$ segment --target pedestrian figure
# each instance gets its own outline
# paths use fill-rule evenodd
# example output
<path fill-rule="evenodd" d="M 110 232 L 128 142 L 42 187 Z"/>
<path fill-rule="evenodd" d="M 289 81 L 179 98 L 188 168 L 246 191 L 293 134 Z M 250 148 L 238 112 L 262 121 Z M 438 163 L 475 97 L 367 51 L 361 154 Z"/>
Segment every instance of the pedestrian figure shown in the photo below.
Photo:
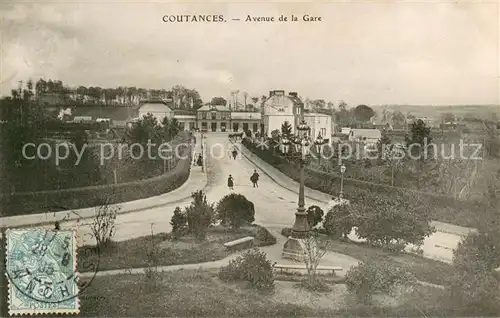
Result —
<path fill-rule="evenodd" d="M 227 183 L 228 187 L 230 190 L 234 190 L 233 185 L 234 187 L 234 180 L 232 176 L 230 175 L 229 175 Z"/>
<path fill-rule="evenodd" d="M 251 182 L 253 183 L 253 187 L 258 187 L 258 183 L 259 175 L 255 169 L 254 172 L 250 178 Z"/>
<path fill-rule="evenodd" d="M 198 157 L 197 161 L 197 165 L 200 166 L 204 165 L 203 164 L 203 159 L 201 153 Z"/>
<path fill-rule="evenodd" d="M 56 227 L 53 229 L 57 231 L 60 230 L 60 225 L 59 221 L 55 221 L 54 227 Z"/>
<path fill-rule="evenodd" d="M 238 152 L 235 148 L 232 152 L 233 158 L 235 161 L 238 153 Z"/>

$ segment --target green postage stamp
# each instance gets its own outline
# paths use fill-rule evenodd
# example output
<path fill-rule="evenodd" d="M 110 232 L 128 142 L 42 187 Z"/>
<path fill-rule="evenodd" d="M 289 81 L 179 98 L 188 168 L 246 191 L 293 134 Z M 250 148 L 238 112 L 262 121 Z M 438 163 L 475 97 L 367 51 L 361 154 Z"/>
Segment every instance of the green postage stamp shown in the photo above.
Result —
<path fill-rule="evenodd" d="M 6 274 L 9 284 L 9 315 L 65 314 L 79 314 L 78 283 L 76 257 L 76 231 L 68 230 L 20 229 L 8 229 L 6 233 Z"/>

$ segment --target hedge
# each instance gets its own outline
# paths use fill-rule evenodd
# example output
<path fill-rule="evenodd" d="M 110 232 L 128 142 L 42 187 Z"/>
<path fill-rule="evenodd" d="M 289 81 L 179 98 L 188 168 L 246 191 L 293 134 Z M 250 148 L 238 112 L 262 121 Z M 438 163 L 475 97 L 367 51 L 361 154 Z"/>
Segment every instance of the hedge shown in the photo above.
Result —
<path fill-rule="evenodd" d="M 180 150 L 182 156 L 187 158 L 178 160 L 175 168 L 165 174 L 153 178 L 118 184 L 93 186 L 69 189 L 44 191 L 16 193 L 12 194 L 0 194 L 0 216 L 8 216 L 39 213 L 83 208 L 101 205 L 105 202 L 112 204 L 141 199 L 169 192 L 181 186 L 187 179 L 190 173 L 192 153 L 191 147 L 186 147 Z"/>
<path fill-rule="evenodd" d="M 433 220 L 449 223 L 461 226 L 478 228 L 480 217 L 478 213 L 489 211 L 487 203 L 478 201 L 461 200 L 451 197 L 418 191 L 411 189 L 405 189 L 382 184 L 378 184 L 344 177 L 344 193 L 347 198 L 358 196 L 362 197 L 364 192 L 373 192 L 390 197 L 397 196 L 403 196 L 410 192 L 418 195 L 428 206 L 432 210 Z M 298 182 L 300 177 L 298 166 L 277 155 L 273 154 L 270 150 L 257 148 L 249 139 L 243 139 L 242 144 L 248 149 L 260 158 L 277 169 L 290 178 Z M 305 185 L 310 188 L 335 196 L 340 192 L 340 185 L 341 181 L 339 175 L 329 173 L 312 169 L 306 168 L 305 179 Z"/>

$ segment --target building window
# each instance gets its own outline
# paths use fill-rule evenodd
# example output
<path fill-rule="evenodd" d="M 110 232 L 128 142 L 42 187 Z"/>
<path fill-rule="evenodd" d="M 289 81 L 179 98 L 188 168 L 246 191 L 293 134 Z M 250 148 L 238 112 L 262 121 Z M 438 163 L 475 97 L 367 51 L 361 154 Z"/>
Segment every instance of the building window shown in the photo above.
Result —
<path fill-rule="evenodd" d="M 208 127 L 207 122 L 202 122 L 202 127 L 200 128 L 204 129 L 207 129 Z"/>
<path fill-rule="evenodd" d="M 201 119 L 207 119 L 207 114 L 204 112 L 202 112 Z"/>
<path fill-rule="evenodd" d="M 320 131 L 322 137 L 325 137 L 326 135 L 326 128 L 321 128 Z"/>
<path fill-rule="evenodd" d="M 216 112 L 212 112 L 211 114 L 211 118 L 212 120 L 216 120 L 216 115 L 217 113 Z"/>

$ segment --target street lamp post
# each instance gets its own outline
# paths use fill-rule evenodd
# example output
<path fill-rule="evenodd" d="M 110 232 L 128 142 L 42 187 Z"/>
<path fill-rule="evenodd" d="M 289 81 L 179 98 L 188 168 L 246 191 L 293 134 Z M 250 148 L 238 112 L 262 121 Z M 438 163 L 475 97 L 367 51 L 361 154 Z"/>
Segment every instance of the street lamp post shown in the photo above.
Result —
<path fill-rule="evenodd" d="M 346 169 L 345 165 L 342 165 L 341 168 L 341 185 L 340 194 L 339 196 L 342 200 L 343 196 L 343 186 L 344 174 L 346 170 Z"/>
<path fill-rule="evenodd" d="M 303 119 L 297 128 L 299 136 L 295 137 L 293 141 L 296 149 L 296 155 L 295 159 L 299 162 L 300 168 L 299 194 L 297 211 L 295 213 L 295 221 L 292 229 L 292 233 L 285 244 L 282 255 L 283 258 L 290 259 L 297 261 L 302 262 L 306 256 L 304 241 L 308 236 L 310 230 L 307 218 L 307 213 L 305 207 L 305 198 L 304 187 L 305 176 L 304 169 L 308 159 L 310 142 L 307 135 L 309 128 Z M 285 154 L 287 154 L 288 147 L 288 139 L 285 139 L 287 146 L 284 147 Z"/>
<path fill-rule="evenodd" d="M 314 143 L 315 143 L 316 148 L 316 152 L 318 155 L 318 163 L 321 168 L 321 163 L 322 147 L 324 143 L 324 140 L 320 133 L 319 133 Z"/>

